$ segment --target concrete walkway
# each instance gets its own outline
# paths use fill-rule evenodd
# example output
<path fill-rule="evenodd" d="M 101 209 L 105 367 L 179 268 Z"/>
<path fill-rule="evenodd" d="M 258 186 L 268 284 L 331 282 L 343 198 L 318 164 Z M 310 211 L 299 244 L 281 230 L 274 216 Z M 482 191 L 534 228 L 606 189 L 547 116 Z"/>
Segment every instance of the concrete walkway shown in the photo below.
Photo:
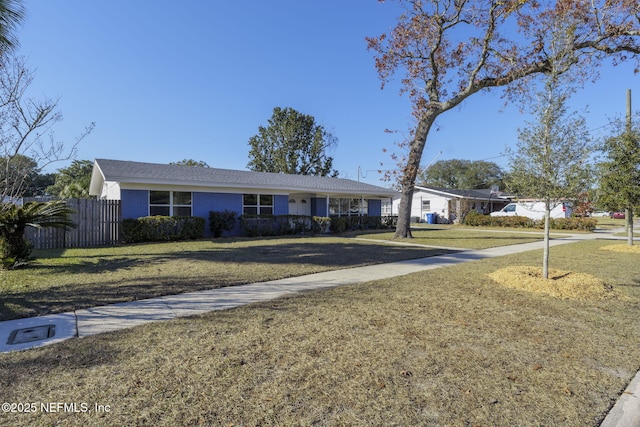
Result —
<path fill-rule="evenodd" d="M 421 271 L 444 267 L 471 261 L 540 249 L 544 246 L 542 241 L 480 250 L 464 250 L 451 254 L 325 272 L 284 279 L 155 298 L 78 310 L 71 312 L 0 322 L 0 353 L 25 350 L 52 344 L 75 337 L 82 337 L 129 328 L 147 323 L 206 313 L 211 311 L 228 309 L 256 302 L 270 300 L 283 296 L 305 291 L 322 289 L 401 276 Z M 603 423 L 604 427 L 623 426 L 640 426 L 640 374 L 639 372 Z M 575 235 L 551 240 L 550 247 L 583 240 L 602 238 L 612 239 L 614 230 Z M 623 236 L 614 238 L 618 240 L 627 240 Z"/>

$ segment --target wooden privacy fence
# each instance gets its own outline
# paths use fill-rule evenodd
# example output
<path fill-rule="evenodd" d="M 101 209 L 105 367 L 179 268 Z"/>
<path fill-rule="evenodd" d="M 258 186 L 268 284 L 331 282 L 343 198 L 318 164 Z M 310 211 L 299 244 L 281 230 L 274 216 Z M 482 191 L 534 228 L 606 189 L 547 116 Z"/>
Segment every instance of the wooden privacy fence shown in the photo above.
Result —
<path fill-rule="evenodd" d="M 29 239 L 36 249 L 49 249 L 83 247 L 92 247 L 119 243 L 121 222 L 121 215 L 120 200 L 70 199 L 66 203 L 75 212 L 70 216 L 76 227 L 68 231 L 49 228 L 36 229 L 29 226 L 25 232 L 25 237 Z"/>

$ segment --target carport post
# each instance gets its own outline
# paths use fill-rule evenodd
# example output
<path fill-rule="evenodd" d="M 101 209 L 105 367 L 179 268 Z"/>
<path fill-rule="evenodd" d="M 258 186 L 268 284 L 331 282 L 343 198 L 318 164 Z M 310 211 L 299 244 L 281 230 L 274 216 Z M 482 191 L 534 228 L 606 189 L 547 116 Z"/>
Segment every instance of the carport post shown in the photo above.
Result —
<path fill-rule="evenodd" d="M 329 218 L 329 195 L 326 195 L 326 213 L 325 217 Z"/>

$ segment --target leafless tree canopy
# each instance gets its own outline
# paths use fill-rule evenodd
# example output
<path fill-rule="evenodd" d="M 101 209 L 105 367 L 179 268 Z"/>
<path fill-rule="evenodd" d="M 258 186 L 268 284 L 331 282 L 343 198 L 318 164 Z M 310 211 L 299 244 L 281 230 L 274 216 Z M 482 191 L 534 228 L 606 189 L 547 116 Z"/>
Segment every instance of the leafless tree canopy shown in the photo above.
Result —
<path fill-rule="evenodd" d="M 78 143 L 93 130 L 93 124 L 87 127 L 74 143 L 67 145 L 55 138 L 52 127 L 62 119 L 62 115 L 57 109 L 57 99 L 35 99 L 28 97 L 28 90 L 34 78 L 33 73 L 27 69 L 24 59 L 3 54 L 0 58 L 0 202 L 12 198 L 20 197 L 24 189 L 25 180 L 33 170 L 23 171 L 26 157 L 31 159 L 33 167 L 39 170 L 54 162 L 70 159 L 75 156 Z M 16 170 L 24 172 L 16 174 Z"/>
<path fill-rule="evenodd" d="M 397 237 L 410 237 L 409 225 L 411 196 L 423 150 L 431 127 L 438 116 L 458 105 L 467 98 L 482 90 L 494 87 L 505 87 L 508 96 L 516 96 L 536 76 L 550 71 L 552 63 L 559 63 L 550 44 L 559 26 L 566 31 L 567 50 L 571 52 L 565 65 L 583 77 L 597 78 L 597 68 L 607 56 L 617 63 L 629 60 L 640 61 L 640 14 L 637 0 L 560 0 L 556 1 L 514 0 L 493 1 L 449 0 L 395 0 L 404 11 L 393 29 L 377 37 L 367 38 L 368 46 L 375 54 L 376 66 L 383 85 L 398 74 L 402 83 L 402 92 L 410 97 L 416 122 L 410 140 L 410 150 L 403 168 L 400 216 Z"/>

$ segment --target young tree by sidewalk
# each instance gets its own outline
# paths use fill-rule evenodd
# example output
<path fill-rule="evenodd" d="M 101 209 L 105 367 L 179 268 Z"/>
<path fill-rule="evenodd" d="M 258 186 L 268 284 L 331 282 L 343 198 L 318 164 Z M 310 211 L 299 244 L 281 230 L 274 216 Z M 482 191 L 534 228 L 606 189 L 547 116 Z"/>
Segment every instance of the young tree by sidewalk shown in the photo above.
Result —
<path fill-rule="evenodd" d="M 507 150 L 512 167 L 507 177 L 507 187 L 515 194 L 524 195 L 544 202 L 545 211 L 544 220 L 544 248 L 542 272 L 544 279 L 548 278 L 549 262 L 549 235 L 551 210 L 565 201 L 577 199 L 578 195 L 587 190 L 591 174 L 589 160 L 594 147 L 589 135 L 584 118 L 568 111 L 566 105 L 574 87 L 569 69 L 573 56 L 568 46 L 572 41 L 566 37 L 566 30 L 561 22 L 555 33 L 550 35 L 553 39 L 550 43 L 556 59 L 550 63 L 550 71 L 542 89 L 536 96 L 533 111 L 537 121 L 529 124 L 528 128 L 519 131 L 519 139 L 516 150 Z"/>

